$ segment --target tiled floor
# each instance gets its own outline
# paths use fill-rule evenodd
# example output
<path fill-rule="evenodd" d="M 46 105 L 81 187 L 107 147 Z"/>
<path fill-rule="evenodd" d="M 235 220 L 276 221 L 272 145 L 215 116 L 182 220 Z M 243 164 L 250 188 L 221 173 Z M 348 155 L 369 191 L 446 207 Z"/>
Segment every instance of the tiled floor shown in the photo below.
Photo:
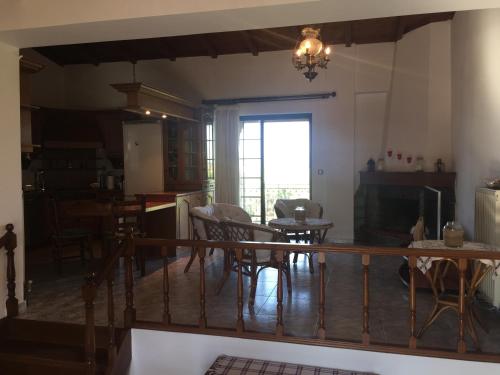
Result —
<path fill-rule="evenodd" d="M 372 342 L 408 345 L 408 293 L 396 273 L 402 259 L 394 257 L 374 257 L 370 269 L 370 332 Z M 326 280 L 326 329 L 328 338 L 360 340 L 362 317 L 362 270 L 360 257 L 355 255 L 328 255 L 327 259 Z M 75 322 L 83 322 L 84 313 L 80 290 L 85 268 L 78 262 L 69 263 L 63 268 L 66 276 L 58 278 L 54 276 L 52 264 L 33 261 L 27 271 L 34 280 L 33 290 L 29 298 L 29 306 L 22 318 Z M 290 296 L 284 293 L 284 316 L 285 334 L 307 337 L 316 335 L 318 324 L 319 272 L 310 273 L 302 254 L 297 265 L 292 267 L 292 281 L 293 291 Z M 197 324 L 199 315 L 199 267 L 197 260 L 186 275 L 183 270 L 188 258 L 188 252 L 179 249 L 178 258 L 170 260 L 169 273 L 171 310 L 173 322 Z M 232 274 L 219 295 L 215 295 L 215 288 L 221 274 L 222 256 L 217 250 L 214 255 L 206 258 L 206 288 L 208 326 L 235 327 L 237 309 L 236 302 L 236 273 Z M 273 332 L 276 322 L 276 296 L 277 270 L 267 269 L 260 273 L 254 308 L 249 308 L 247 303 L 249 279 L 244 277 L 245 289 L 244 317 L 246 329 Z M 149 261 L 148 274 L 142 278 L 136 273 L 135 300 L 138 320 L 161 321 L 163 305 L 162 288 L 163 273 L 160 261 Z M 457 315 L 451 311 L 443 314 L 418 342 L 420 347 L 456 349 L 457 331 Z M 480 314 L 489 326 L 490 331 L 488 335 L 479 329 L 483 352 L 500 352 L 500 313 L 488 309 L 486 305 L 479 304 Z M 417 326 L 421 325 L 432 307 L 432 297 L 429 292 L 419 291 L 417 295 Z M 121 266 L 116 284 L 115 293 L 117 320 L 121 325 L 124 300 L 123 275 Z M 102 287 L 96 302 L 96 319 L 98 324 L 106 324 L 106 290 Z M 474 349 L 469 341 L 469 348 Z"/>

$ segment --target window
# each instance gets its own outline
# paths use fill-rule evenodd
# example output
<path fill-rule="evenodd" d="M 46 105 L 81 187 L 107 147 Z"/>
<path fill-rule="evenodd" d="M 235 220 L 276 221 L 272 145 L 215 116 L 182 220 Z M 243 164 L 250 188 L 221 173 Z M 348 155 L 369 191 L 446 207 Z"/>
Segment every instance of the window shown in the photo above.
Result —
<path fill-rule="evenodd" d="M 215 164 L 214 145 L 214 130 L 213 121 L 206 122 L 206 159 L 207 179 L 212 180 L 215 178 Z"/>
<path fill-rule="evenodd" d="M 274 204 L 278 199 L 310 198 L 310 132 L 311 116 L 307 114 L 300 114 L 296 115 L 248 116 L 240 117 L 243 125 L 240 135 L 239 153 L 240 157 L 240 204 L 251 216 L 254 223 L 265 223 L 275 217 Z"/>

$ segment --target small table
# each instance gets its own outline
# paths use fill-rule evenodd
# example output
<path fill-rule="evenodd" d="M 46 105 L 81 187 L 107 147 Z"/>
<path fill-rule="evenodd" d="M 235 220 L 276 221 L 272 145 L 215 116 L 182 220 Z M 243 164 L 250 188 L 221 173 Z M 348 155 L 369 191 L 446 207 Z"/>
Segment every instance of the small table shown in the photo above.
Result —
<path fill-rule="evenodd" d="M 447 295 L 443 280 L 450 266 L 453 265 L 458 268 L 456 260 L 439 257 L 419 257 L 417 260 L 417 267 L 428 279 L 432 289 L 434 301 L 434 307 L 416 337 L 421 337 L 426 329 L 431 326 L 441 313 L 450 308 L 458 311 L 458 300 L 457 296 L 451 295 Z M 479 349 L 479 342 L 474 324 L 477 321 L 482 328 L 483 326 L 476 313 L 472 304 L 474 297 L 481 282 L 491 269 L 495 278 L 500 275 L 500 261 L 488 259 L 480 259 L 475 262 L 470 260 L 470 266 L 473 271 L 471 280 L 467 283 L 466 290 L 465 326 L 475 345 Z M 446 247 L 443 240 L 426 240 L 412 242 L 409 247 L 417 249 L 442 249 L 457 250 L 500 251 L 500 249 L 494 246 L 482 243 L 474 242 L 464 242 L 463 247 Z M 431 267 L 435 264 L 434 271 Z"/>
<path fill-rule="evenodd" d="M 334 225 L 332 221 L 327 219 L 313 218 L 308 218 L 304 221 L 297 221 L 293 218 L 278 218 L 269 221 L 268 225 L 285 233 L 289 233 L 310 232 L 310 242 L 313 243 L 316 239 L 318 243 L 322 243 L 324 240 L 329 229 L 333 227 Z M 314 273 L 314 268 L 312 260 L 313 252 L 304 254 L 308 257 L 309 265 L 309 269 L 311 273 Z M 296 253 L 293 261 L 295 264 L 297 260 Z"/>

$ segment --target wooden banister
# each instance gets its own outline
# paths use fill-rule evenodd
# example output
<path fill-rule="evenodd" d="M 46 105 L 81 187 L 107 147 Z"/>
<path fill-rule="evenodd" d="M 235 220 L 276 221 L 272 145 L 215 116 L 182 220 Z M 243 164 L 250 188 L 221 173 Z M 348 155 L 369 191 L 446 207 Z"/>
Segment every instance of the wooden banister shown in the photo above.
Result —
<path fill-rule="evenodd" d="M 82 288 L 82 297 L 84 301 L 85 311 L 85 341 L 84 343 L 85 359 L 87 367 L 87 375 L 94 375 L 96 368 L 96 347 L 95 318 L 94 303 L 97 290 L 95 282 L 95 274 L 90 274 L 86 279 L 85 283 Z"/>
<path fill-rule="evenodd" d="M 205 282 L 205 262 L 206 248 L 202 247 L 198 247 L 197 250 L 198 250 L 200 269 L 200 307 L 199 328 L 203 329 L 207 328 L 206 307 L 206 299 L 205 301 L 206 294 L 205 287 L 206 289 Z"/>
<path fill-rule="evenodd" d="M 370 341 L 369 318 L 369 275 L 370 255 L 366 254 L 362 256 L 363 276 L 363 304 L 362 315 L 363 319 L 362 338 L 362 343 L 369 346 Z"/>
<path fill-rule="evenodd" d="M 276 260 L 278 264 L 277 300 L 277 315 L 276 332 L 276 336 L 280 337 L 284 335 L 283 314 L 283 275 L 282 268 L 283 270 L 284 251 L 279 249 L 276 253 Z"/>
<path fill-rule="evenodd" d="M 17 235 L 13 232 L 14 228 L 13 224 L 7 224 L 5 228 L 6 232 L 0 239 L 0 250 L 2 247 L 6 249 L 7 263 L 7 270 L 6 274 L 7 278 L 7 293 L 6 308 L 8 317 L 12 317 L 17 316 L 19 312 L 18 301 L 16 297 L 16 280 L 15 259 L 15 255 L 14 251 L 17 246 Z"/>
<path fill-rule="evenodd" d="M 169 288 L 168 275 L 168 262 L 164 261 L 164 319 L 159 322 L 148 322 L 131 320 L 130 327 L 160 329 L 176 332 L 198 333 L 236 337 L 354 349 L 372 350 L 382 352 L 495 362 L 500 362 L 500 355 L 489 353 L 473 353 L 467 350 L 465 340 L 467 329 L 467 314 L 469 291 L 466 278 L 468 263 L 476 259 L 485 259 L 500 260 L 500 252 L 489 251 L 446 250 L 352 246 L 342 246 L 333 244 L 321 245 L 308 245 L 283 243 L 211 241 L 195 240 L 177 240 L 142 238 L 130 238 L 132 249 L 127 252 L 133 255 L 135 246 L 158 246 L 165 249 L 172 246 L 187 247 L 195 247 L 200 262 L 199 287 L 199 320 L 190 325 L 180 324 L 171 321 L 168 299 Z M 457 348 L 453 351 L 417 347 L 418 337 L 416 329 L 417 304 L 416 299 L 416 288 L 417 258 L 427 256 L 447 258 L 457 263 L 459 271 L 459 297 L 458 312 L 459 320 Z M 409 267 L 408 312 L 409 339 L 406 346 L 375 343 L 370 336 L 370 266 L 375 256 L 407 256 Z M 361 336 L 359 341 L 344 341 L 327 337 L 326 332 L 325 302 L 326 296 L 326 266 L 327 254 L 354 254 L 361 255 L 361 275 L 362 305 L 360 311 L 362 315 L 360 330 Z M 308 253 L 314 251 L 318 252 L 319 275 L 318 333 L 316 337 L 312 338 L 297 337 L 285 334 L 284 314 L 282 269 L 286 266 L 286 256 L 290 251 Z M 243 281 L 244 267 L 243 262 L 244 252 L 255 252 L 263 249 L 273 251 L 278 271 L 276 295 L 276 325 L 274 333 L 246 330 L 243 311 Z M 236 325 L 232 328 L 207 326 L 207 304 L 205 260 L 206 250 L 212 248 L 221 248 L 234 253 L 230 266 L 237 271 L 236 286 L 236 302 L 237 306 Z M 126 288 L 133 298 L 133 283 Z M 133 300 L 127 299 L 127 308 L 133 307 Z M 126 266 L 126 279 L 129 272 Z M 327 319 L 335 319 L 334 315 Z"/>
<path fill-rule="evenodd" d="M 273 251 L 280 250 L 298 252 L 320 252 L 340 254 L 368 254 L 372 256 L 398 256 L 437 257 L 457 259 L 483 259 L 500 260 L 500 251 L 471 250 L 459 249 L 461 250 L 445 249 L 419 249 L 402 247 L 400 248 L 393 247 L 361 246 L 358 245 L 354 246 L 335 244 L 298 244 L 292 243 L 244 241 L 236 243 L 228 241 L 195 240 L 146 238 L 134 237 L 134 246 L 154 246 L 158 247 L 165 246 L 217 248 L 234 248 L 235 246 L 244 246 L 245 249 L 252 250 L 265 249 Z"/>
<path fill-rule="evenodd" d="M 239 248 L 235 248 L 235 254 L 237 262 L 237 305 L 238 311 L 237 320 L 237 324 L 236 328 L 238 333 L 243 333 L 245 329 L 244 327 L 243 310 L 243 271 L 242 269 L 243 249 Z"/>
<path fill-rule="evenodd" d="M 325 275 L 326 261 L 324 252 L 318 252 L 319 272 L 320 277 L 319 286 L 319 319 L 318 338 L 322 339 L 326 339 L 325 318 Z"/>

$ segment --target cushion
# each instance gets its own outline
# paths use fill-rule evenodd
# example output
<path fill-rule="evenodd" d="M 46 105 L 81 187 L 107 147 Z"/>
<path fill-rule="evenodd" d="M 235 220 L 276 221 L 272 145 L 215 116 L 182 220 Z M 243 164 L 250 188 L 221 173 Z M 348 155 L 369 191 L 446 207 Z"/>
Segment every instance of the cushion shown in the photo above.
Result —
<path fill-rule="evenodd" d="M 216 222 L 220 221 L 215 217 L 213 205 L 203 206 L 195 207 L 190 210 L 191 216 L 192 214 L 193 225 L 198 235 L 200 240 L 207 240 L 207 237 L 204 224 L 200 218 L 206 220 L 210 220 Z"/>
<path fill-rule="evenodd" d="M 329 368 L 323 368 L 311 366 L 286 363 L 245 358 L 222 355 L 220 355 L 204 375 L 220 375 L 218 374 L 233 375 L 255 374 L 264 375 L 283 375 L 287 374 L 302 375 L 375 375 L 371 373 L 362 372 Z"/>
<path fill-rule="evenodd" d="M 215 203 L 213 206 L 214 211 L 214 215 L 220 220 L 232 220 L 247 223 L 251 223 L 251 218 L 249 214 L 242 208 L 236 205 L 229 204 L 225 203 Z"/>

